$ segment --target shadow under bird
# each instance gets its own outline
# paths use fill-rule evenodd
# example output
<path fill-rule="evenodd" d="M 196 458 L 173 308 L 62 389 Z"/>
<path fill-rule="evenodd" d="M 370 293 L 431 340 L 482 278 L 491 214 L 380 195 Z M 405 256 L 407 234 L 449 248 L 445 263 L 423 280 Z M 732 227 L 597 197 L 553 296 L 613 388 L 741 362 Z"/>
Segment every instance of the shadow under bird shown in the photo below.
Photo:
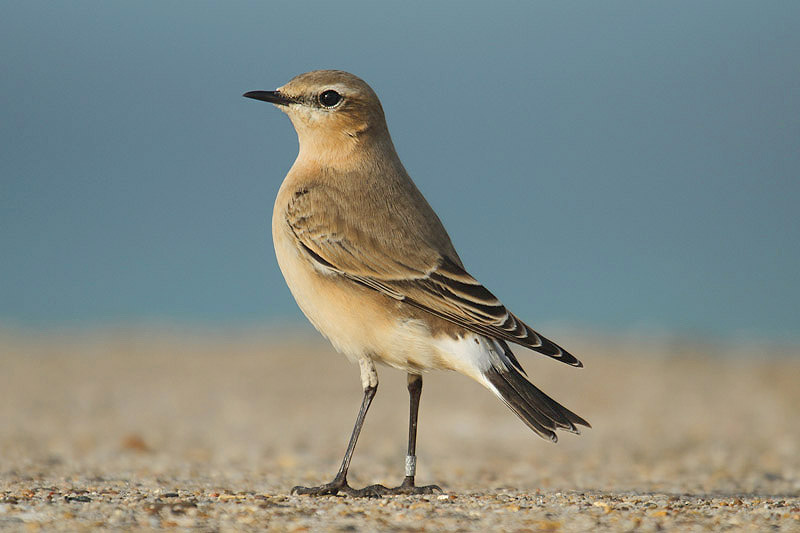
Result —
<path fill-rule="evenodd" d="M 331 482 L 317 487 L 294 487 L 293 492 L 315 496 L 343 493 L 354 496 L 378 496 L 384 494 L 419 494 L 442 490 L 437 486 L 415 486 L 417 417 L 424 371 L 453 370 L 472 378 L 490 390 L 538 435 L 555 443 L 557 430 L 579 433 L 577 425 L 589 427 L 588 422 L 550 398 L 526 379 L 524 370 L 508 345 L 512 342 L 573 366 L 583 366 L 575 357 L 526 325 L 466 271 L 443 225 L 406 172 L 394 149 L 379 99 L 367 83 L 352 74 L 332 69 L 303 73 L 275 91 L 249 91 L 243 96 L 274 104 L 288 115 L 299 137 L 299 154 L 279 190 L 273 211 L 272 232 L 278 263 L 292 294 L 308 319 L 337 349 L 359 365 L 364 395 L 354 428 L 339 471 Z M 346 481 L 350 461 L 367 412 L 378 386 L 376 362 L 406 371 L 410 403 L 409 436 L 403 483 L 394 489 L 375 484 L 362 489 L 351 488 Z"/>

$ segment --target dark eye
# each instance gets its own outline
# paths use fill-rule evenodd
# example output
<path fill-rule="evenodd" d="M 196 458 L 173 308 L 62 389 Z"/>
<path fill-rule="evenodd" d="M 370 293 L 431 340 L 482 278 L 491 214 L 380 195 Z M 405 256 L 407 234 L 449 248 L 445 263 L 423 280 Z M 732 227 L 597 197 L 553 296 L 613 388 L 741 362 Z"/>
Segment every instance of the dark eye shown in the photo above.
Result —
<path fill-rule="evenodd" d="M 337 92 L 333 90 L 327 90 L 319 95 L 319 101 L 322 106 L 329 108 L 336 106 L 342 99 L 341 95 Z"/>

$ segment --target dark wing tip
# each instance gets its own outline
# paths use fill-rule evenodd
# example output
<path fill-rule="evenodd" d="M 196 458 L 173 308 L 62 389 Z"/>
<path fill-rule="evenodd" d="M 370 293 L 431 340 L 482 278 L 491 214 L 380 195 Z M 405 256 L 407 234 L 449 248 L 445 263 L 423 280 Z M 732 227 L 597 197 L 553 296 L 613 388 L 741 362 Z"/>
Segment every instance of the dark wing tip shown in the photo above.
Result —
<path fill-rule="evenodd" d="M 537 352 L 555 359 L 574 367 L 583 367 L 583 363 L 566 350 L 540 334 L 527 327 L 529 338 L 536 339 L 540 341 L 538 346 L 530 344 L 526 346 Z"/>
<path fill-rule="evenodd" d="M 561 349 L 561 355 L 559 359 L 563 362 L 569 365 L 574 367 L 581 368 L 584 366 L 582 362 L 565 350 Z"/>

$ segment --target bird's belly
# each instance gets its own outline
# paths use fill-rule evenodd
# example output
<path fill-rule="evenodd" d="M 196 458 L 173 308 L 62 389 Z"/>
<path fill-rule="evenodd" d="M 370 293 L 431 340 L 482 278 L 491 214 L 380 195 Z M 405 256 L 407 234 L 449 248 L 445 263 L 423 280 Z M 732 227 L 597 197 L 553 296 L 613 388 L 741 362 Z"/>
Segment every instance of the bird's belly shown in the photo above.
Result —
<path fill-rule="evenodd" d="M 329 340 L 337 350 L 354 360 L 364 357 L 410 372 L 421 372 L 434 369 L 452 369 L 453 365 L 443 358 L 427 324 L 403 313 L 405 305 L 371 289 L 363 287 L 336 274 L 328 274 L 314 266 L 295 245 L 292 238 L 277 228 L 273 235 L 277 261 L 287 284 L 299 307 L 315 328 Z"/>

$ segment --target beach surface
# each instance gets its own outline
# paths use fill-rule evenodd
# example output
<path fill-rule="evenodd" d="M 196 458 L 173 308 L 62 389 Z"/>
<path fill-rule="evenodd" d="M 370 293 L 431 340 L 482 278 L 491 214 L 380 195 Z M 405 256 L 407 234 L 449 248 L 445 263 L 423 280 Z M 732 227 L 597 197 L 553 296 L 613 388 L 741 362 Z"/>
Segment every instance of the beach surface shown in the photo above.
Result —
<path fill-rule="evenodd" d="M 533 383 L 593 424 L 580 435 L 562 434 L 558 445 L 539 439 L 486 389 L 457 374 L 436 373 L 425 376 L 419 424 L 417 484 L 437 483 L 445 490 L 441 494 L 363 499 L 290 495 L 292 486 L 330 482 L 338 467 L 362 397 L 358 370 L 309 329 L 204 331 L 151 328 L 108 328 L 101 331 L 49 332 L 0 330 L 0 530 L 84 531 L 88 530 L 313 531 L 800 531 L 800 349 L 606 337 L 563 331 L 551 335 L 582 359 L 586 368 L 575 369 L 521 349 L 516 352 Z M 355 488 L 377 482 L 393 486 L 402 481 L 409 405 L 403 372 L 381 367 L 379 388 L 357 447 L 348 479 Z"/>

